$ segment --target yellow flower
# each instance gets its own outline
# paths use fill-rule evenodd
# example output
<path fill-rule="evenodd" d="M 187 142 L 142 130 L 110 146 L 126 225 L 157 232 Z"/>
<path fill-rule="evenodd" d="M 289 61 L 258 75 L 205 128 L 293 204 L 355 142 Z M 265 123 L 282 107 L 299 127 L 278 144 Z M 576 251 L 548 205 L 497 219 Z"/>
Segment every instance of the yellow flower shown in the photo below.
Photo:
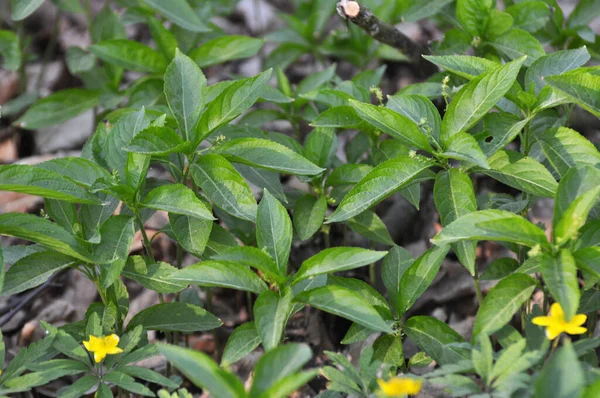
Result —
<path fill-rule="evenodd" d="M 586 322 L 587 318 L 586 314 L 578 314 L 573 316 L 571 320 L 567 322 L 564 317 L 564 313 L 562 308 L 558 302 L 552 304 L 548 316 L 539 316 L 532 319 L 533 324 L 546 327 L 546 335 L 548 339 L 552 340 L 564 332 L 573 335 L 586 333 L 587 329 L 581 326 Z"/>
<path fill-rule="evenodd" d="M 422 381 L 410 378 L 402 377 L 394 377 L 387 381 L 387 382 L 381 379 L 378 379 L 377 382 L 381 390 L 385 395 L 387 397 L 399 397 L 407 395 L 414 395 L 419 393 L 422 385 Z"/>
<path fill-rule="evenodd" d="M 89 336 L 89 341 L 83 341 L 83 344 L 88 351 L 94 354 L 94 359 L 96 363 L 100 363 L 108 354 L 118 354 L 123 352 L 122 349 L 117 347 L 119 341 L 119 337 L 115 334 L 104 337 L 96 337 L 92 335 Z"/>

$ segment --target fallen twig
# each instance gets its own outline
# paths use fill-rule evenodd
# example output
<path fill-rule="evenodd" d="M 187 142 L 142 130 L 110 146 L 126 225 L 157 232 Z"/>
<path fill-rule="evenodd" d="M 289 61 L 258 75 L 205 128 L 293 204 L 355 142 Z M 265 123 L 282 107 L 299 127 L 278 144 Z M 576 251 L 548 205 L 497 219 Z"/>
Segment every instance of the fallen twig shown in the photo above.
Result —
<path fill-rule="evenodd" d="M 343 18 L 352 22 L 364 30 L 377 41 L 395 48 L 407 56 L 417 67 L 417 69 L 422 76 L 430 76 L 434 74 L 438 71 L 437 67 L 423 58 L 422 54 L 429 54 L 429 48 L 420 44 L 415 42 L 398 30 L 392 25 L 381 22 L 378 18 L 367 9 L 355 1 L 340 0 L 337 5 L 338 14 Z"/>

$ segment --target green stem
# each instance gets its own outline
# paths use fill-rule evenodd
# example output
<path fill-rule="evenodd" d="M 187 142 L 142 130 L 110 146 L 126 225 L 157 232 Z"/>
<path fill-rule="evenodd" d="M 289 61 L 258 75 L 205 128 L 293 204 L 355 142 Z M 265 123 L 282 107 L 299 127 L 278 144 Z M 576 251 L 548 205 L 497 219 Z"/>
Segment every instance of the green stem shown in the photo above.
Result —
<path fill-rule="evenodd" d="M 476 271 L 474 278 L 474 285 L 477 298 L 480 308 L 483 302 L 483 297 L 480 285 L 480 281 L 479 276 Z"/>
<path fill-rule="evenodd" d="M 18 69 L 19 83 L 19 93 L 22 94 L 26 92 L 27 88 L 27 78 L 24 59 L 22 58 Z M 21 54 L 25 54 L 25 48 L 24 44 L 25 40 L 24 27 L 24 21 L 18 21 L 17 26 L 17 32 L 19 43 L 20 50 Z"/>
<path fill-rule="evenodd" d="M 154 264 L 154 260 L 152 254 L 151 244 L 147 234 L 142 220 L 139 214 L 136 217 L 140 231 L 142 235 L 143 243 L 147 256 L 148 259 Z"/>

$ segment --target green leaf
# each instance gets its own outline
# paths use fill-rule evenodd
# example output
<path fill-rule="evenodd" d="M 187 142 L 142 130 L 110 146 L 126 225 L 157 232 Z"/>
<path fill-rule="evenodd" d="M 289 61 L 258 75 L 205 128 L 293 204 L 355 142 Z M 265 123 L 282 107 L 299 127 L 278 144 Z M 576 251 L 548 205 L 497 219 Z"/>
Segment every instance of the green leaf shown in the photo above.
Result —
<path fill-rule="evenodd" d="M 221 367 L 227 367 L 243 358 L 250 353 L 260 345 L 261 339 L 259 336 L 254 322 L 247 322 L 237 327 L 230 336 L 224 349 L 223 356 L 221 362 Z"/>
<path fill-rule="evenodd" d="M 404 330 L 409 337 L 424 351 L 440 365 L 451 364 L 470 358 L 468 350 L 454 346 L 452 344 L 465 342 L 463 338 L 449 326 L 433 317 L 425 316 L 415 316 L 408 319 L 405 324 Z"/>
<path fill-rule="evenodd" d="M 291 309 L 291 293 L 288 289 L 286 294 L 281 297 L 278 293 L 271 291 L 266 291 L 261 293 L 256 300 L 253 308 L 254 312 L 256 329 L 266 351 L 269 351 L 277 347 L 281 341 Z"/>
<path fill-rule="evenodd" d="M 310 238 L 321 228 L 326 214 L 327 206 L 327 201 L 325 196 L 316 197 L 310 194 L 306 194 L 297 199 L 293 213 L 293 224 L 296 232 L 300 240 L 306 240 Z"/>
<path fill-rule="evenodd" d="M 150 369 L 138 366 L 121 366 L 118 370 L 123 373 L 132 377 L 160 385 L 164 386 L 170 389 L 177 389 L 179 385 L 168 378 Z"/>
<path fill-rule="evenodd" d="M 528 69 L 525 76 L 525 87 L 527 90 L 532 83 L 535 89 L 535 94 L 539 95 L 541 90 L 546 86 L 545 77 L 555 75 L 559 75 L 585 65 L 590 60 L 590 55 L 586 47 L 570 50 L 557 51 L 539 58 Z M 536 2 L 542 3 L 543 7 L 547 9 L 547 5 L 542 2 Z"/>
<path fill-rule="evenodd" d="M 597 0 L 582 0 L 578 1 L 576 6 L 572 13 L 571 13 L 567 22 L 567 26 L 570 28 L 586 25 L 593 21 L 593 19 L 600 15 L 599 14 L 598 7 L 600 4 Z"/>
<path fill-rule="evenodd" d="M 404 366 L 404 356 L 401 336 L 387 335 L 381 335 L 373 344 L 373 359 L 395 366 L 400 367 Z"/>
<path fill-rule="evenodd" d="M 197 386 L 207 390 L 213 396 L 221 398 L 242 398 L 246 397 L 244 387 L 240 381 L 232 374 L 222 369 L 207 355 L 201 352 L 172 345 L 161 344 L 158 348 L 161 354 L 162 354 L 193 383 Z"/>
<path fill-rule="evenodd" d="M 366 175 L 344 198 L 336 210 L 328 219 L 326 223 L 339 222 L 347 220 L 361 213 L 395 192 L 413 183 L 422 181 L 433 177 L 433 173 L 427 169 L 433 165 L 432 160 L 418 156 L 414 157 L 406 156 L 401 156 L 382 163 Z"/>
<path fill-rule="evenodd" d="M 138 72 L 147 73 L 163 73 L 168 66 L 167 61 L 163 55 L 155 50 L 138 42 L 124 39 L 113 39 L 111 40 L 106 40 L 90 46 L 90 51 L 98 57 L 109 64 Z"/>
<path fill-rule="evenodd" d="M 485 29 L 485 35 L 489 38 L 493 38 L 501 35 L 508 31 L 513 25 L 513 18 L 511 14 L 494 9 L 491 11 L 489 21 Z"/>
<path fill-rule="evenodd" d="M 282 397 L 284 395 L 277 395 L 265 394 L 278 382 L 283 380 L 288 376 L 292 376 L 302 368 L 312 357 L 312 352 L 308 345 L 304 344 L 290 343 L 279 347 L 263 355 L 259 360 L 255 368 L 253 384 L 248 396 L 250 398 Z"/>
<path fill-rule="evenodd" d="M 167 155 L 176 152 L 182 152 L 187 149 L 187 145 L 182 140 L 175 130 L 165 127 L 150 126 L 138 133 L 128 145 L 122 149 L 128 152 L 132 152 L 150 155 Z"/>
<path fill-rule="evenodd" d="M 252 292 L 259 294 L 264 291 L 268 290 L 264 282 L 253 272 L 245 266 L 231 262 L 223 261 L 211 261 L 197 263 L 183 269 L 172 277 L 174 280 L 183 281 L 206 287 L 220 287 Z"/>
<path fill-rule="evenodd" d="M 485 298 L 477 314 L 473 334 L 473 342 L 480 333 L 490 335 L 499 330 L 510 321 L 513 316 L 531 296 L 537 284 L 536 280 L 528 275 L 520 274 L 513 274 L 503 279 L 495 286 L 491 289 Z"/>
<path fill-rule="evenodd" d="M 529 67 L 533 64 L 533 62 L 546 54 L 543 47 L 537 39 L 527 31 L 517 28 L 513 28 L 504 34 L 493 39 L 488 43 L 507 58 L 513 60 L 520 59 L 524 56 L 528 56 L 524 61 L 524 66 Z"/>
<path fill-rule="evenodd" d="M 420 130 L 427 136 L 429 136 L 439 145 L 441 141 L 441 120 L 439 112 L 433 103 L 425 97 L 420 95 L 413 95 L 397 94 L 388 98 L 387 107 L 410 119 L 419 126 Z"/>
<path fill-rule="evenodd" d="M 473 36 L 482 36 L 486 26 L 490 17 L 490 12 L 492 5 L 492 0 L 457 0 L 456 9 L 456 18 L 463 28 L 466 31 Z"/>
<path fill-rule="evenodd" d="M 267 278 L 269 278 L 275 281 L 281 285 L 285 282 L 285 275 L 281 275 L 274 260 L 265 252 L 255 247 L 247 246 L 243 246 L 241 247 L 233 247 L 211 257 L 211 259 L 232 262 L 242 264 L 259 270 L 265 274 Z"/>
<path fill-rule="evenodd" d="M 63 398 L 78 398 L 85 395 L 86 392 L 91 389 L 99 383 L 98 377 L 94 375 L 86 375 L 76 381 L 72 384 L 65 390 L 61 390 L 58 397 Z"/>
<path fill-rule="evenodd" d="M 482 150 L 475 138 L 471 135 L 465 132 L 457 132 L 448 139 L 446 141 L 444 147 L 444 151 L 437 155 L 444 158 L 456 159 L 466 161 L 477 165 L 485 169 L 489 169 L 490 167 L 487 160 L 487 157 Z"/>
<path fill-rule="evenodd" d="M 78 223 L 77 216 L 77 210 L 75 204 L 63 201 L 51 199 L 45 199 L 45 208 L 50 218 L 63 228 L 74 235 L 77 234 L 77 229 L 73 226 Z"/>
<path fill-rule="evenodd" d="M 176 49 L 175 57 L 167 69 L 164 78 L 165 82 L 164 87 L 165 95 L 171 112 L 176 119 L 185 141 L 189 140 L 195 134 L 194 130 L 198 121 L 205 102 L 206 84 L 206 78 L 194 61 Z"/>
<path fill-rule="evenodd" d="M 326 187 L 332 186 L 349 185 L 353 185 L 361 181 L 369 172 L 373 170 L 373 167 L 363 164 L 351 164 L 347 163 L 349 164 L 344 164 L 334 169 L 328 177 L 326 183 Z"/>
<path fill-rule="evenodd" d="M 576 397 L 580 395 L 586 383 L 586 376 L 572 345 L 569 341 L 565 341 L 564 345 L 556 352 L 552 355 L 541 371 L 535 383 L 536 398 L 548 397 L 559 398 L 567 398 Z"/>
<path fill-rule="evenodd" d="M 424 58 L 440 67 L 469 80 L 488 71 L 500 66 L 500 64 L 485 58 L 463 55 L 447 55 L 439 56 L 423 55 Z"/>
<path fill-rule="evenodd" d="M 326 249 L 304 261 L 294 278 L 294 284 L 304 279 L 314 277 L 319 275 L 348 270 L 353 269 L 374 263 L 384 257 L 388 253 L 383 251 L 376 251 L 355 247 L 337 247 Z"/>
<path fill-rule="evenodd" d="M 196 32 L 207 32 L 211 30 L 200 18 L 193 8 L 188 4 L 187 0 L 171 0 L 168 2 L 157 0 L 144 0 L 144 2 L 159 12 L 172 22 L 178 26 L 189 31 Z"/>
<path fill-rule="evenodd" d="M 439 269 L 449 250 L 449 246 L 437 246 L 428 250 L 411 265 L 404 273 L 400 283 L 398 297 L 398 312 L 403 313 L 407 311 L 426 290 L 433 281 L 439 270 Z"/>
<path fill-rule="evenodd" d="M 349 99 L 350 104 L 356 111 L 359 117 L 376 128 L 398 140 L 410 146 L 430 152 L 434 151 L 429 143 L 427 137 L 421 130 L 417 124 L 410 119 L 391 109 L 364 103 L 351 99 Z"/>
<path fill-rule="evenodd" d="M 325 168 L 329 167 L 335 158 L 338 145 L 337 137 L 333 128 L 316 128 L 308 135 L 305 141 L 304 155 L 308 160 L 317 165 Z"/>
<path fill-rule="evenodd" d="M 513 16 L 515 26 L 531 33 L 538 31 L 546 25 L 551 15 L 550 3 L 546 4 L 546 1 L 530 1 L 532 0 L 514 4 L 506 8 L 506 12 Z"/>
<path fill-rule="evenodd" d="M 400 311 L 402 307 L 398 301 L 399 295 L 400 284 L 403 276 L 406 271 L 415 261 L 407 250 L 399 246 L 393 246 L 390 250 L 383 261 L 381 273 L 383 281 L 388 293 L 389 300 L 396 312 Z"/>
<path fill-rule="evenodd" d="M 152 190 L 145 198 L 140 206 L 156 210 L 161 210 L 176 214 L 184 215 L 206 220 L 215 220 L 212 214 L 205 204 L 197 197 L 191 189 L 181 184 L 170 184 L 160 186 Z"/>
<path fill-rule="evenodd" d="M 196 256 L 201 256 L 204 252 L 209 243 L 212 233 L 217 228 L 212 221 L 189 216 L 181 215 L 170 213 L 169 218 L 171 229 L 176 239 L 183 249 Z"/>
<path fill-rule="evenodd" d="M 489 264 L 480 277 L 481 280 L 499 280 L 504 278 L 508 276 L 518 269 L 520 265 L 518 261 L 512 258 L 505 257 L 494 260 L 491 264 Z"/>
<path fill-rule="evenodd" d="M 479 346 L 479 350 L 475 349 L 471 352 L 472 363 L 473 363 L 475 370 L 480 377 L 488 384 L 490 379 L 489 377 L 492 371 L 493 362 L 494 356 L 493 358 L 494 351 L 489 336 L 485 334 L 479 334 L 476 340 Z"/>
<path fill-rule="evenodd" d="M 28 214 L 14 213 L 7 213 L 0 215 L 0 234 L 4 235 L 17 237 L 38 243 L 57 252 L 76 258 L 85 262 L 92 262 L 91 256 L 72 235 L 58 225 L 40 217 Z"/>
<path fill-rule="evenodd" d="M 133 240 L 135 231 L 133 218 L 123 215 L 111 216 L 102 226 L 100 229 L 101 240 L 99 244 L 93 247 L 92 252 L 95 261 L 101 265 L 100 279 L 102 287 L 106 289 L 111 286 L 120 275 L 124 267 L 128 257 Z"/>
<path fill-rule="evenodd" d="M 582 271 L 585 282 L 585 288 L 588 288 L 600 281 L 600 247 L 595 246 L 593 247 L 587 247 L 580 249 L 573 253 L 577 267 Z"/>
<path fill-rule="evenodd" d="M 4 275 L 4 269 L 2 269 L 3 282 L 2 295 L 7 296 L 13 295 L 40 285 L 48 280 L 50 276 L 59 271 L 68 267 L 75 265 L 76 261 L 74 258 L 58 253 L 51 251 L 41 251 L 43 252 L 34 253 L 24 257 L 13 264 Z M 5 265 L 2 260 L 0 264 Z"/>
<path fill-rule="evenodd" d="M 256 236 L 257 246 L 261 249 L 266 249 L 266 251 L 274 260 L 277 265 L 279 272 L 282 276 L 287 274 L 288 260 L 290 252 L 293 233 L 291 221 L 287 211 L 279 201 L 267 191 L 264 191 L 263 197 L 258 207 L 256 222 Z"/>
<path fill-rule="evenodd" d="M 199 157 L 194 164 L 191 165 L 191 172 L 193 180 L 203 191 L 214 204 L 228 213 L 236 217 L 253 222 L 256 220 L 257 206 L 256 201 L 249 186 L 244 179 L 230 163 L 222 156 L 215 154 L 208 154 Z"/>
<path fill-rule="evenodd" d="M 100 204 L 100 200 L 96 197 L 71 180 L 56 172 L 49 170 L 45 170 L 34 166 L 14 164 L 16 165 L 4 165 L 0 166 L 0 190 L 17 192 L 74 203 L 95 204 Z"/>
<path fill-rule="evenodd" d="M 251 166 L 284 173 L 298 175 L 314 176 L 322 173 L 324 170 L 297 153 L 285 146 L 270 140 L 259 138 L 235 138 L 218 145 L 214 151 L 231 161 Z"/>
<path fill-rule="evenodd" d="M 163 22 L 151 15 L 147 15 L 146 19 L 150 33 L 156 44 L 156 48 L 169 60 L 175 57 L 178 45 L 177 39 L 174 33 L 163 25 Z"/>
<path fill-rule="evenodd" d="M 569 321 L 576 313 L 579 306 L 580 294 L 579 285 L 577 275 L 577 269 L 574 257 L 569 250 L 563 249 L 555 256 L 549 253 L 544 253 L 541 258 L 541 272 L 545 282 L 551 294 L 559 303 L 563 309 L 566 321 Z"/>
<path fill-rule="evenodd" d="M 318 369 L 311 369 L 313 370 L 304 371 L 286 376 L 281 378 L 276 382 L 259 397 L 263 398 L 280 397 L 285 397 L 289 396 L 300 389 L 319 374 L 320 370 Z"/>
<path fill-rule="evenodd" d="M 135 315 L 128 324 L 127 329 L 131 330 L 140 324 L 143 328 L 148 330 L 175 331 L 189 333 L 199 331 L 204 331 L 214 329 L 222 325 L 221 320 L 200 307 L 190 304 L 179 302 L 157 304 L 147 308 Z"/>
<path fill-rule="evenodd" d="M 444 116 L 442 124 L 442 141 L 445 142 L 454 135 L 460 132 L 465 132 L 472 127 L 497 104 L 513 85 L 526 58 L 522 57 L 504 65 L 496 67 L 476 77 L 464 86 L 454 97 Z"/>
<path fill-rule="evenodd" d="M 554 242 L 559 245 L 562 245 L 572 239 L 578 237 L 579 230 L 586 222 L 588 215 L 596 203 L 599 195 L 600 195 L 600 186 L 596 186 L 575 199 L 564 212 L 559 220 L 554 221 L 555 226 L 553 230 Z"/>
<path fill-rule="evenodd" d="M 134 378 L 119 371 L 114 370 L 103 376 L 103 380 L 107 382 L 112 383 L 121 388 L 139 395 L 152 397 L 154 395 L 151 390 L 142 384 L 135 382 Z"/>
<path fill-rule="evenodd" d="M 447 226 L 437 235 L 430 241 L 437 245 L 444 245 L 465 240 L 486 240 L 510 242 L 527 246 L 532 247 L 539 245 L 543 248 L 549 248 L 549 244 L 546 238 L 544 231 L 524 218 L 513 213 L 499 210 L 484 210 L 467 214 L 459 218 Z"/>
<path fill-rule="evenodd" d="M 13 21 L 19 21 L 24 19 L 30 15 L 38 9 L 42 4 L 44 0 L 11 0 L 12 17 Z"/>
<path fill-rule="evenodd" d="M 264 40 L 262 39 L 245 36 L 223 36 L 211 40 L 203 44 L 190 52 L 190 58 L 194 60 L 198 66 L 202 68 L 217 64 L 223 63 L 229 61 L 251 57 L 257 54 L 264 44 Z"/>
<path fill-rule="evenodd" d="M 488 160 L 491 169 L 480 171 L 483 173 L 509 186 L 537 196 L 546 197 L 554 197 L 558 184 L 550 172 L 540 163 L 533 158 L 523 155 L 518 152 L 506 150 L 501 150 L 492 155 Z"/>
<path fill-rule="evenodd" d="M 262 190 L 267 190 L 273 194 L 280 201 L 287 204 L 288 201 L 283 190 L 279 174 L 276 172 L 264 170 L 241 164 L 235 164 L 234 166 L 239 173 L 251 184 Z"/>
<path fill-rule="evenodd" d="M 13 32 L 6 30 L 0 30 L 0 54 L 3 59 L 2 67 L 7 70 L 14 71 L 18 70 L 21 64 L 21 51 L 17 34 Z"/>
<path fill-rule="evenodd" d="M 575 167 L 570 169 L 561 180 L 557 190 L 555 200 L 553 220 L 553 228 L 556 228 L 557 224 L 564 218 L 567 211 L 571 214 L 580 206 L 582 200 L 589 202 L 590 198 L 582 199 L 587 193 L 596 189 L 600 183 L 600 171 L 593 167 L 585 166 L 577 168 Z M 588 215 L 584 213 L 585 217 L 583 220 L 572 220 L 579 224 L 585 221 Z M 570 226 L 567 223 L 564 227 Z M 577 202 L 580 204 L 573 204 Z"/>
<path fill-rule="evenodd" d="M 210 103 L 200 118 L 195 133 L 192 137 L 192 143 L 194 147 L 198 146 L 200 142 L 216 129 L 232 121 L 253 105 L 260 96 L 262 88 L 268 81 L 272 72 L 270 69 L 254 77 L 239 80 L 230 85 L 226 88 L 213 100 Z"/>
<path fill-rule="evenodd" d="M 13 123 L 23 129 L 34 130 L 65 122 L 98 105 L 100 96 L 100 92 L 96 90 L 78 89 L 69 89 L 56 92 L 38 101 L 28 109 L 26 113 Z"/>
<path fill-rule="evenodd" d="M 563 94 L 576 103 L 596 116 L 600 118 L 600 75 L 596 75 L 589 73 L 583 73 L 580 71 L 572 71 L 574 72 L 565 73 L 555 76 L 549 76 L 544 79 L 546 83 Z"/>
<path fill-rule="evenodd" d="M 353 291 L 343 287 L 334 285 L 330 285 L 303 292 L 296 296 L 294 300 L 309 305 L 326 312 L 345 318 L 375 331 L 379 331 L 387 333 L 391 333 L 392 329 L 373 306 L 365 302 L 364 298 Z"/>
<path fill-rule="evenodd" d="M 546 129 L 543 133 L 535 135 L 535 138 L 540 145 L 549 162 L 561 177 L 564 177 L 570 169 L 578 166 L 587 165 L 595 166 L 600 164 L 600 153 L 596 147 L 587 139 L 575 130 L 565 127 Z"/>
<path fill-rule="evenodd" d="M 477 138 L 480 146 L 487 157 L 489 157 L 505 147 L 517 137 L 522 130 L 529 122 L 532 119 L 529 117 L 522 120 L 518 117 L 510 113 L 504 112 L 493 112 L 486 115 L 483 120 L 485 128 L 485 134 L 478 135 Z"/>
<path fill-rule="evenodd" d="M 104 169 L 94 162 L 85 158 L 73 157 L 66 157 L 64 158 L 57 158 L 37 164 L 35 167 L 60 174 L 64 177 L 73 181 L 80 185 L 90 188 L 96 180 L 104 178 L 110 178 L 110 174 Z"/>
<path fill-rule="evenodd" d="M 162 262 L 147 264 L 143 257 L 139 256 L 130 256 L 122 272 L 122 275 L 137 282 L 145 288 L 161 293 L 176 293 L 186 288 L 187 284 L 180 281 L 176 281 L 172 280 L 171 276 L 180 270 L 166 263 Z"/>
<path fill-rule="evenodd" d="M 460 171 L 459 169 L 453 168 L 448 171 L 441 172 L 437 175 L 434 187 L 434 202 L 439 213 L 442 226 L 446 226 L 462 216 L 477 211 L 477 204 L 473 184 L 469 175 Z M 463 241 L 452 244 L 452 247 L 462 265 L 473 275 L 475 274 L 476 242 Z"/>
<path fill-rule="evenodd" d="M 384 222 L 372 211 L 368 210 L 348 220 L 347 225 L 351 230 L 365 237 L 370 240 L 388 245 L 394 245 L 394 242 Z"/>
<path fill-rule="evenodd" d="M 332 107 L 319 114 L 310 124 L 312 127 L 347 128 L 354 128 L 359 126 L 362 122 L 362 118 L 359 117 L 353 107 L 345 105 L 342 106 Z"/>

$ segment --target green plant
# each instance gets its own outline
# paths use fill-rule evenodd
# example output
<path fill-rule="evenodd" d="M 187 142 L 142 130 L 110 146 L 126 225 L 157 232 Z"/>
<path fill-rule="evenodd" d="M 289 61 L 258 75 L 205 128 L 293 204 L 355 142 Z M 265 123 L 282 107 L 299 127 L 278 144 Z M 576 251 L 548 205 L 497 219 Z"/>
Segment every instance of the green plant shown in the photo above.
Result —
<path fill-rule="evenodd" d="M 443 386 L 453 396 L 504 397 L 593 397 L 600 387 L 595 329 L 600 305 L 598 286 L 600 279 L 600 153 L 593 143 L 569 126 L 577 106 L 600 118 L 600 66 L 586 66 L 593 57 L 597 62 L 599 41 L 587 25 L 598 12 L 597 1 L 581 0 L 567 20 L 555 0 L 508 2 L 502 12 L 492 0 L 435 1 L 425 10 L 415 1 L 357 3 L 358 10 L 386 17 L 368 19 L 375 24 L 431 18 L 445 31 L 444 39 L 432 44 L 424 59 L 444 70 L 383 98 L 385 66 L 367 70 L 370 58 L 388 59 L 391 50 L 360 31 L 362 19 L 350 15 L 333 35 L 326 28 L 336 9 L 335 1 L 299 1 L 295 16 L 285 16 L 288 28 L 266 36 L 281 45 L 266 58 L 269 69 L 253 77 L 225 80 L 209 85 L 201 68 L 255 56 L 263 46 L 263 39 L 226 35 L 206 20 L 232 9 L 230 3 L 190 1 L 118 0 L 127 11 L 122 18 L 108 7 L 95 16 L 76 2 L 56 2 L 62 12 L 87 12 L 93 44 L 88 49 L 70 48 L 65 58 L 70 72 L 80 78 L 84 87 L 59 91 L 33 103 L 38 93 L 23 93 L 6 106 L 15 126 L 32 130 L 64 122 L 92 108 L 98 125 L 78 157 L 60 158 L 33 165 L 0 165 L 0 189 L 44 197 L 43 215 L 9 213 L 0 215 L 0 234 L 22 238 L 35 244 L 3 248 L 2 260 L 11 266 L 0 278 L 2 296 L 14 295 L 45 283 L 55 273 L 72 267 L 95 283 L 101 302 L 90 305 L 84 320 L 57 328 L 44 324 L 49 336 L 19 353 L 7 366 L 0 380 L 2 394 L 26 391 L 62 377 L 83 374 L 61 396 L 80 396 L 96 387 L 98 396 L 112 396 L 112 386 L 140 395 L 153 395 L 149 382 L 166 387 L 158 396 L 189 396 L 176 377 L 129 364 L 160 352 L 192 383 L 217 397 L 284 397 L 315 378 L 317 370 L 300 371 L 313 357 L 307 345 L 289 342 L 285 326 L 308 305 L 352 322 L 341 344 L 360 343 L 378 334 L 360 356 L 358 370 L 342 353 L 325 352 L 336 367 L 325 365 L 320 373 L 331 383 L 323 398 L 341 393 L 367 397 L 382 395 L 380 382 L 422 367 L 440 366 L 418 378 L 426 385 Z M 470 342 L 441 319 L 414 311 L 414 305 L 430 287 L 451 250 L 471 277 L 478 305 Z M 397 192 L 418 210 L 425 190 L 438 213 L 442 229 L 418 258 L 396 245 L 376 207 Z M 214 288 L 242 290 L 252 319 L 234 328 L 223 350 L 220 365 L 203 353 L 180 347 L 182 334 L 213 330 L 223 325 L 211 305 Z M 22 70 L 28 43 L 23 34 L 0 30 L 0 49 L 6 69 Z M 144 309 L 125 324 L 130 304 L 124 278 L 158 293 L 161 303 Z M 81 344 L 84 340 L 116 334 L 123 353 L 110 355 L 96 365 Z M 234 364 L 262 345 L 265 353 L 256 365 L 249 392 L 232 372 Z M 299 57 L 309 51 L 323 68 L 296 83 L 284 71 Z M 562 308 L 564 321 L 575 325 L 554 330 L 580 336 L 576 341 L 557 332 L 545 336 L 538 317 L 547 316 L 550 308 Z M 479 241 L 497 242 L 513 254 L 482 267 L 476 253 Z M 554 200 L 552 225 L 540 226 L 531 219 L 530 210 L 541 197 Z M 156 48 L 127 39 L 123 20 L 146 24 Z M 155 257 L 151 244 L 161 233 L 173 242 L 177 255 L 173 265 Z M 290 261 L 294 241 L 310 242 L 319 251 L 302 262 Z M 34 11 L 42 1 L 12 0 L 13 20 L 21 20 Z M 338 76 L 334 61 L 350 61 L 362 69 L 350 81 Z M 146 222 L 157 211 L 167 213 L 169 223 L 150 236 Z M 280 174 L 295 176 L 304 191 L 283 190 Z M 205 308 L 185 291 L 190 284 L 206 291 Z M 147 330 L 163 331 L 168 344 L 147 344 Z M 348 244 L 349 230 L 367 239 L 370 249 Z M 497 193 L 482 195 L 477 182 L 496 180 Z M 138 231 L 143 242 L 144 254 L 131 255 L 130 248 Z M 403 346 L 409 338 L 421 351 L 406 359 Z M 292 128 L 276 132 L 262 129 L 282 119 Z M 480 280 L 499 281 L 484 296 Z M 196 256 L 196 263 L 183 267 L 183 252 Z M 166 171 L 159 180 L 148 173 L 154 167 Z M 123 78 L 125 70 L 141 73 L 132 81 Z M 385 294 L 377 290 L 379 268 Z M 348 2 L 339 2 L 338 10 L 343 16 Z M 258 202 L 250 185 L 262 192 Z"/>

